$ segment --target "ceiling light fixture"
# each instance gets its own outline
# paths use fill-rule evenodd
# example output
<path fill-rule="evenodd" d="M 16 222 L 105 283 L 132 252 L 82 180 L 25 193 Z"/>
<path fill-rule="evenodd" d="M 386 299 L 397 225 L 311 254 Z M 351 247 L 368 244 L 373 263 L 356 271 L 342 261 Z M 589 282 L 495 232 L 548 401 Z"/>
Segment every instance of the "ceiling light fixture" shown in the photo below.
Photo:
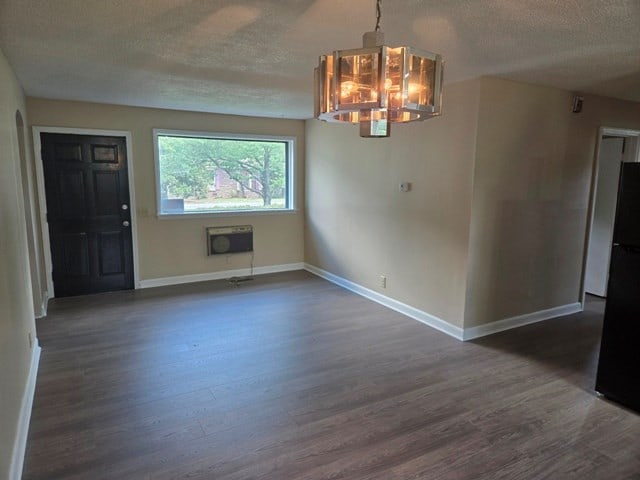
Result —
<path fill-rule="evenodd" d="M 363 34 L 363 48 L 334 51 L 332 55 L 320 55 L 319 65 L 315 70 L 315 117 L 330 122 L 359 123 L 361 137 L 389 137 L 391 123 L 403 123 L 427 119 L 440 114 L 443 66 L 441 55 L 403 46 L 397 47 L 383 46 L 384 36 L 380 30 L 381 0 L 376 1 L 376 30 Z"/>

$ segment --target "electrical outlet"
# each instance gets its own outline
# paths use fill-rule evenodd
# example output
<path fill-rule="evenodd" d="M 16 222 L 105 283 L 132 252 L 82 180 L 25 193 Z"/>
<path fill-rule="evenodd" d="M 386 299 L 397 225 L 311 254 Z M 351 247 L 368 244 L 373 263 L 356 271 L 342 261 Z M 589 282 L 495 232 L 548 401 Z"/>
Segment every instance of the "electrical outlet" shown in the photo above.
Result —
<path fill-rule="evenodd" d="M 378 279 L 378 284 L 380 288 L 386 288 L 387 281 L 386 276 L 382 275 L 380 275 Z"/>
<path fill-rule="evenodd" d="M 33 347 L 33 337 L 31 332 L 29 332 L 28 335 L 29 348 L 32 349 Z"/>

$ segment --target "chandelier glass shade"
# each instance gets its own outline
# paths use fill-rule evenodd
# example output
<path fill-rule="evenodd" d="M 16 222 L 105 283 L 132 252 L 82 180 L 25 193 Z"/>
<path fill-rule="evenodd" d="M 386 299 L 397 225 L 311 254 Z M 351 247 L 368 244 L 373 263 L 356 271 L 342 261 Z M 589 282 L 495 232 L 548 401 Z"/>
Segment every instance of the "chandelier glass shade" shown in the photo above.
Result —
<path fill-rule="evenodd" d="M 389 47 L 383 45 L 383 34 L 378 31 L 364 33 L 362 49 L 339 50 L 330 55 L 320 56 L 319 64 L 315 71 L 315 117 L 330 122 L 360 123 L 360 135 L 366 137 L 389 137 L 391 123 L 403 123 L 428 119 L 441 114 L 441 98 L 443 71 L 442 56 L 410 47 Z"/>

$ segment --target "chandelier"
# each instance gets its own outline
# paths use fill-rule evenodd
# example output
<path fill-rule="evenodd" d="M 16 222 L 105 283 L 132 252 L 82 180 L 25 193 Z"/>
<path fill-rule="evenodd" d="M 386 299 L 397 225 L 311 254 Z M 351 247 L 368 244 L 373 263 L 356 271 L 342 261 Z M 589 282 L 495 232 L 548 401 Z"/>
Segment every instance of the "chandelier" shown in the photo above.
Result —
<path fill-rule="evenodd" d="M 376 1 L 376 30 L 363 34 L 363 48 L 333 51 L 333 54 L 320 56 L 319 65 L 315 70 L 315 117 L 330 122 L 359 123 L 361 137 L 389 137 L 391 124 L 425 120 L 441 114 L 441 99 L 443 64 L 441 55 L 405 46 L 395 47 L 383 46 L 384 36 L 380 30 L 381 0 Z"/>

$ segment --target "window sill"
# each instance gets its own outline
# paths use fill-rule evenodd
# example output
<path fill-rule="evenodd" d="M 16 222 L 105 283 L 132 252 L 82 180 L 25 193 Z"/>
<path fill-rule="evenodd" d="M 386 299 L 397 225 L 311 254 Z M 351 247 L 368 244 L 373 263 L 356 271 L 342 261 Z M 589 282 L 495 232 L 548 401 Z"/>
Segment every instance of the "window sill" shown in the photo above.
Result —
<path fill-rule="evenodd" d="M 199 218 L 239 217 L 252 216 L 275 215 L 291 215 L 300 213 L 300 209 L 274 209 L 272 210 L 254 210 L 232 211 L 222 211 L 216 212 L 212 211 L 208 212 L 178 213 L 174 214 L 166 213 L 158 214 L 157 217 L 160 220 L 181 220 Z"/>

